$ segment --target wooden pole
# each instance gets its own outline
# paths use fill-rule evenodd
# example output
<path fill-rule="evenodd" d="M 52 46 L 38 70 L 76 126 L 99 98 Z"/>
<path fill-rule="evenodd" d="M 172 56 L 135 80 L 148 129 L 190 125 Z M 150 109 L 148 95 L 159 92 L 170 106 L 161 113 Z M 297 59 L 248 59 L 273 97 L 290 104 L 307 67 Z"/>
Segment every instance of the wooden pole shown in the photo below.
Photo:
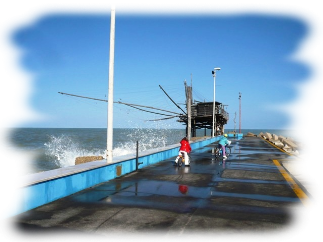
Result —
<path fill-rule="evenodd" d="M 191 138 L 191 132 L 192 128 L 191 119 L 191 111 L 192 95 L 192 88 L 188 86 L 187 87 L 187 112 L 188 124 L 187 137 L 190 142 Z"/>

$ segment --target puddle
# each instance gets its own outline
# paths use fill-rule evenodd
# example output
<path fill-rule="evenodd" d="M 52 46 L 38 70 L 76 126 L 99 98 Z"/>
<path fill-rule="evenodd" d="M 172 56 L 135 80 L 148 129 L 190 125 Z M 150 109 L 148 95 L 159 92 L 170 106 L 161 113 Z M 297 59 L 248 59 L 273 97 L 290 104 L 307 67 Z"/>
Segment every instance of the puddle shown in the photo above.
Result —
<path fill-rule="evenodd" d="M 235 162 L 230 164 L 231 167 L 246 167 L 253 168 L 270 169 L 275 169 L 277 170 L 276 166 L 274 164 L 272 165 L 264 165 L 262 164 L 248 163 Z"/>
<path fill-rule="evenodd" d="M 230 164 L 226 167 L 229 169 L 241 170 L 250 171 L 258 171 L 273 172 L 277 172 L 278 170 L 276 166 L 272 165 L 265 165 L 257 164 L 245 163 L 236 162 L 232 163 L 228 163 Z"/>
<path fill-rule="evenodd" d="M 214 197 L 228 197 L 243 198 L 255 200 L 271 201 L 282 202 L 295 202 L 299 203 L 299 198 L 293 197 L 288 197 L 276 196 L 268 195 L 250 194 L 233 193 L 221 192 L 215 191 L 211 191 L 211 196 Z"/>
<path fill-rule="evenodd" d="M 242 145 L 241 146 L 239 142 L 235 142 L 235 143 L 231 145 L 231 149 L 232 153 L 232 154 L 238 155 L 236 156 L 240 158 L 239 155 L 248 156 L 258 154 L 281 154 L 283 153 L 279 150 L 273 147 L 259 147 L 251 146 L 244 144 Z"/>
<path fill-rule="evenodd" d="M 99 202 L 105 201 L 109 197 L 144 197 L 157 195 L 159 196 L 176 197 L 180 197 L 203 198 L 201 199 L 210 197 L 211 187 L 201 187 L 187 186 L 183 184 L 179 184 L 175 182 L 165 181 L 158 181 L 146 180 L 144 181 L 134 182 L 117 185 L 120 187 L 116 189 L 116 184 L 112 184 L 100 186 L 96 188 L 75 196 L 75 199 L 81 202 Z"/>
<path fill-rule="evenodd" d="M 274 150 L 272 149 L 268 150 L 260 149 L 241 149 L 241 153 L 240 154 L 246 155 L 263 154 L 282 154 L 282 152 L 278 150 Z"/>
<path fill-rule="evenodd" d="M 203 147 L 205 148 L 201 148 L 194 150 L 194 153 L 204 153 L 210 151 L 208 150 L 212 150 L 212 147 Z"/>
<path fill-rule="evenodd" d="M 142 181 L 137 183 L 133 186 L 126 189 L 125 191 L 130 192 L 131 192 L 135 195 L 143 195 L 147 194 L 151 195 L 155 195 L 174 196 L 172 197 L 181 196 L 188 196 L 198 198 L 206 198 L 210 196 L 210 192 L 211 188 L 207 187 L 201 187 L 187 186 L 173 182 L 165 181 Z M 182 187 L 186 187 L 187 191 L 187 192 L 183 193 Z"/>
<path fill-rule="evenodd" d="M 288 183 L 285 181 L 279 181 L 267 180 L 249 179 L 245 179 L 231 178 L 227 178 L 215 177 L 211 180 L 214 182 L 232 182 L 247 183 L 251 183 L 256 184 L 254 183 L 261 184 L 281 184 L 283 185 Z"/>
<path fill-rule="evenodd" d="M 227 205 L 229 204 L 222 205 L 222 204 L 215 207 L 209 206 L 211 207 L 207 207 L 207 209 L 215 210 L 223 212 L 225 211 L 228 212 L 235 214 L 239 213 L 258 214 L 262 214 L 281 215 L 283 211 L 279 208 L 267 207 L 254 206 L 246 205 L 242 205 L 238 206 L 234 205 Z"/>

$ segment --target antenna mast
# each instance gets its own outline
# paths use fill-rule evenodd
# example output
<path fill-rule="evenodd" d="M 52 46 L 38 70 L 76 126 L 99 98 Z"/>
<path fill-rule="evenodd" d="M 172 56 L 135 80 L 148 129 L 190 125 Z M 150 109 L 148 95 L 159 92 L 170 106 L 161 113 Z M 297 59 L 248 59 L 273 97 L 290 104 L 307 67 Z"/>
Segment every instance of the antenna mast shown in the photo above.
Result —
<path fill-rule="evenodd" d="M 234 125 L 234 131 L 236 134 L 236 112 L 235 112 Z"/>
<path fill-rule="evenodd" d="M 239 133 L 241 133 L 241 94 L 239 91 Z"/>

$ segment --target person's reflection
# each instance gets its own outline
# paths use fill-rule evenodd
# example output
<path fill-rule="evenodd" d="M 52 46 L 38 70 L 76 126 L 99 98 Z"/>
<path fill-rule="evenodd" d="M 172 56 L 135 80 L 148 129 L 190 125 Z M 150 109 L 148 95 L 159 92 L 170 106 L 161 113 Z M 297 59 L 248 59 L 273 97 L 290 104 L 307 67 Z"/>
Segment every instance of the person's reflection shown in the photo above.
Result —
<path fill-rule="evenodd" d="M 184 167 L 177 167 L 175 168 L 176 172 L 176 173 L 181 175 L 186 174 L 190 172 L 190 166 L 186 166 Z"/>
<path fill-rule="evenodd" d="M 222 160 L 224 161 L 220 161 L 219 164 L 220 165 L 222 165 L 222 168 L 225 169 L 226 167 L 226 160 Z"/>
<path fill-rule="evenodd" d="M 190 167 L 185 166 L 184 169 L 184 173 L 186 173 L 186 174 L 190 172 Z"/>
<path fill-rule="evenodd" d="M 179 185 L 178 191 L 179 190 L 182 194 L 186 195 L 188 192 L 188 186 L 184 185 Z"/>

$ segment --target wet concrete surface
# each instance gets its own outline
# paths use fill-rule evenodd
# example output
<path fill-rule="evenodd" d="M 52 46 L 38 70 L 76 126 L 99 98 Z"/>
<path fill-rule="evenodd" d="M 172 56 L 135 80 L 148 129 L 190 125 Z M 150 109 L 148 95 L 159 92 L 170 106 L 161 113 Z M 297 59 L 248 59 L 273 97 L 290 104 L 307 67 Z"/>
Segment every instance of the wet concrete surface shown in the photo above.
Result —
<path fill-rule="evenodd" d="M 16 216 L 12 220 L 17 229 L 25 233 L 32 232 L 65 231 L 104 235 L 108 235 L 115 232 L 149 232 L 158 231 L 167 234 L 179 234 L 195 231 L 221 231 L 225 230 L 240 231 L 257 231 L 280 230 L 288 226 L 293 218 L 292 208 L 296 205 L 301 205 L 300 200 L 274 164 L 272 159 L 281 160 L 285 159 L 289 156 L 259 138 L 255 137 L 247 137 L 240 140 L 232 140 L 232 153 L 227 160 L 216 159 L 214 155 L 215 143 L 191 152 L 191 167 L 174 167 L 173 162 L 175 157 L 125 176 L 118 178 Z"/>

